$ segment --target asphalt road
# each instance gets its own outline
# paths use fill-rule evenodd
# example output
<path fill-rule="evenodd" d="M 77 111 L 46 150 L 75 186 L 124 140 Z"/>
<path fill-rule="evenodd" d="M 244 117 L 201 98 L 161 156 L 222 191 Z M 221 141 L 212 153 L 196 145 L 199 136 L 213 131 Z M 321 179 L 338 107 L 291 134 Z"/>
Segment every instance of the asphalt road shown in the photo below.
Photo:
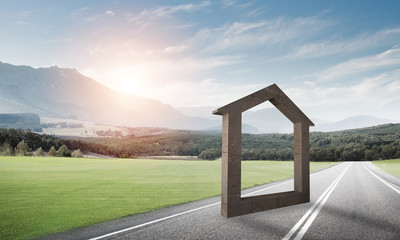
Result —
<path fill-rule="evenodd" d="M 357 162 L 345 162 L 311 175 L 311 202 L 307 203 L 273 210 L 226 219 L 220 215 L 219 197 L 212 198 L 132 216 L 70 231 L 45 237 L 44 239 L 395 239 L 400 240 L 400 179 L 387 174 L 374 167 L 371 163 Z M 249 189 L 242 192 L 242 197 L 246 196 L 293 190 L 293 180 L 285 180 Z"/>

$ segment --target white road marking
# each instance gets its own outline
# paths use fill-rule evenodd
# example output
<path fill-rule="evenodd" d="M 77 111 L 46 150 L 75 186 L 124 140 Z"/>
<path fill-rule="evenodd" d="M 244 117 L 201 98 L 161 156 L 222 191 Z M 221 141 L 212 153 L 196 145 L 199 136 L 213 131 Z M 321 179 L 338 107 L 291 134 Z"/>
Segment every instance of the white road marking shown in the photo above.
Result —
<path fill-rule="evenodd" d="M 288 180 L 290 181 L 286 181 L 282 183 L 271 186 L 257 190 L 243 195 L 241 196 L 244 197 L 251 195 L 255 193 L 261 192 L 271 188 L 285 184 L 291 182 L 293 182 L 293 180 Z"/>
<path fill-rule="evenodd" d="M 335 184 L 330 190 L 319 205 L 317 209 L 315 210 L 297 235 L 295 239 L 296 240 L 301 240 L 304 235 L 313 222 L 327 200 L 330 196 L 333 191 L 352 163 L 350 163 L 343 173 L 340 176 L 337 180 Z"/>
<path fill-rule="evenodd" d="M 176 214 L 166 217 L 158 219 L 148 222 L 138 225 L 124 229 L 107 234 L 98 237 L 92 238 L 91 239 L 91 240 L 95 240 L 100 239 L 114 235 L 128 231 L 142 227 L 148 225 L 166 220 L 172 218 L 182 215 L 190 213 L 196 211 L 206 208 L 216 205 L 220 204 L 220 202 L 215 203 L 211 204 L 205 206 L 190 210 Z"/>
<path fill-rule="evenodd" d="M 305 214 L 295 225 L 285 236 L 282 240 L 289 240 L 293 235 L 300 227 L 307 218 L 308 218 L 307 222 L 306 222 L 298 233 L 295 238 L 297 240 L 302 239 L 302 238 L 314 220 L 334 189 L 337 185 L 340 180 L 352 164 L 353 163 L 350 163 L 343 172 L 342 174 L 338 176 L 335 180 L 328 188 L 313 205 Z M 310 215 L 311 213 L 311 217 L 309 217 Z"/>
<path fill-rule="evenodd" d="M 132 230 L 149 225 L 169 219 L 183 215 L 200 210 L 206 208 L 214 206 L 219 204 L 221 203 L 220 201 L 218 202 L 201 207 L 183 212 L 165 217 L 141 224 L 124 229 L 106 234 L 98 237 L 92 238 L 89 240 L 96 240 L 108 237 L 114 235 Z M 293 179 L 282 183 L 267 187 L 248 193 L 243 195 L 242 198 L 243 197 L 272 188 L 278 186 L 291 182 L 293 182 Z M 321 172 L 322 171 L 317 171 L 319 172 L 312 173 L 311 175 Z"/>
<path fill-rule="evenodd" d="M 369 172 L 379 180 L 388 186 L 395 191 L 400 194 L 400 191 L 399 190 L 395 188 L 380 177 L 378 176 L 374 173 L 366 166 L 365 162 L 364 161 L 364 165 Z"/>
<path fill-rule="evenodd" d="M 285 182 L 275 185 L 268 187 L 258 190 L 242 195 L 241 197 L 245 197 L 255 193 L 261 192 L 267 190 L 267 189 L 275 187 L 281 185 L 291 182 L 295 181 L 292 179 L 290 180 L 289 180 Z M 312 175 L 317 174 L 322 172 L 324 172 L 320 170 L 320 171 L 309 174 Z M 340 164 L 336 164 L 331 167 L 335 167 L 339 165 Z M 327 169 L 322 169 L 325 170 Z"/>
<path fill-rule="evenodd" d="M 89 239 L 92 240 L 96 240 L 104 238 L 121 233 L 136 229 L 142 227 L 159 222 L 176 217 L 200 210 L 206 208 L 214 206 L 220 204 L 220 200 L 219 202 L 207 205 L 197 208 L 183 212 L 165 217 L 141 224 L 124 229 L 107 234 L 93 238 Z M 257 192 L 259 192 L 278 186 L 279 186 L 290 182 L 294 180 L 290 180 L 285 182 L 271 186 L 245 194 L 245 195 L 242 196 L 247 196 Z"/>

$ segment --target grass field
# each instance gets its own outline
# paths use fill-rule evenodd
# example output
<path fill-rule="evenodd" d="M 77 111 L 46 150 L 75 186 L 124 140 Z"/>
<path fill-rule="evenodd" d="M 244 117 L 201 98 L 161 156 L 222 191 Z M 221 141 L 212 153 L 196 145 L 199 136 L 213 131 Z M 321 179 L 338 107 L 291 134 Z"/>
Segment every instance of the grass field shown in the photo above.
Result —
<path fill-rule="evenodd" d="M 372 163 L 379 167 L 386 172 L 398 177 L 400 177 L 400 159 L 394 159 L 396 160 L 391 160 L 373 161 Z"/>
<path fill-rule="evenodd" d="M 221 161 L 194 161 L 122 159 L 87 159 L 65 158 L 0 157 L 0 239 L 27 239 L 133 214 L 208 197 L 220 194 L 220 181 Z M 242 179 L 243 188 L 278 180 L 293 177 L 293 162 L 259 161 L 243 162 Z M 311 163 L 311 172 L 330 166 L 336 163 Z"/>

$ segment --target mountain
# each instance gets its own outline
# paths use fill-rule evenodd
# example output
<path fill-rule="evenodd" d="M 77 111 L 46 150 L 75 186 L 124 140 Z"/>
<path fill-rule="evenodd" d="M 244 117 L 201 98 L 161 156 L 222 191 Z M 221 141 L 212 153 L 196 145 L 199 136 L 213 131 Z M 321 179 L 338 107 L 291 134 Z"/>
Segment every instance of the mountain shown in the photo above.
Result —
<path fill-rule="evenodd" d="M 116 92 L 81 74 L 75 69 L 53 67 L 36 69 L 28 66 L 16 66 L 0 62 L 0 113 L 35 113 L 42 117 L 73 119 L 113 125 L 121 125 L 135 127 L 143 126 L 150 127 L 162 127 L 176 129 L 207 130 L 221 129 L 221 116 L 213 116 L 211 112 L 219 107 L 201 107 L 176 109 L 168 105 L 155 100 L 145 98 L 126 93 Z M 254 111 L 249 110 L 243 113 L 243 131 L 251 133 L 291 133 L 294 125 L 281 113 L 273 107 Z M 316 125 L 309 131 L 334 131 L 371 126 L 394 122 L 389 120 L 371 116 L 363 115 L 349 118 L 336 122 L 329 122 L 316 118 L 311 118 Z"/>
<path fill-rule="evenodd" d="M 261 132 L 270 133 L 289 133 L 293 132 L 293 124 L 282 114 L 277 110 L 268 108 L 257 111 L 246 113 L 244 113 L 249 115 L 243 117 L 243 122 L 250 125 L 257 127 Z M 375 126 L 390 123 L 395 123 L 391 120 L 368 115 L 361 115 L 357 116 L 353 116 L 339 121 L 331 122 L 326 121 L 318 118 L 310 118 L 315 124 L 315 126 L 311 127 L 310 131 L 314 132 L 319 131 L 323 132 L 338 131 L 350 129 L 354 129 Z"/>
<path fill-rule="evenodd" d="M 244 112 L 242 117 L 243 127 L 244 129 L 246 127 L 249 133 L 293 133 L 293 124 L 280 112 L 276 109 L 272 107 L 253 111 L 251 110 Z M 367 127 L 390 123 L 394 123 L 395 121 L 368 115 L 357 115 L 359 116 L 354 116 L 338 121 L 331 122 L 320 118 L 312 117 L 310 118 L 316 125 L 309 130 L 313 132 L 319 131 L 323 132 L 347 130 L 348 129 L 354 129 Z M 211 119 L 216 116 L 211 115 L 212 110 L 219 108 L 216 106 L 209 106 L 207 107 L 179 108 L 180 111 L 189 116 L 203 116 Z M 221 126 L 212 128 L 213 130 L 221 129 Z"/>
<path fill-rule="evenodd" d="M 263 132 L 261 132 L 256 128 L 252 126 L 246 124 L 242 124 L 242 133 L 251 134 L 260 134 Z M 215 133 L 221 133 L 222 131 L 222 126 L 221 124 L 217 126 L 216 126 L 206 129 L 202 130 L 202 132 Z"/>
<path fill-rule="evenodd" d="M 221 120 L 221 116 L 211 114 L 213 113 L 211 112 L 215 110 L 219 107 L 215 106 L 216 107 L 208 106 L 201 106 L 197 107 L 178 107 L 177 110 L 188 116 L 202 117 L 214 120 L 218 120 L 219 121 Z"/>
<path fill-rule="evenodd" d="M 49 117 L 75 119 L 115 125 L 161 127 L 165 127 L 177 129 L 205 129 L 216 125 L 220 122 L 215 122 L 199 117 L 188 117 L 170 106 L 151 99 L 144 98 L 125 93 L 116 92 L 81 74 L 75 69 L 53 67 L 36 69 L 28 66 L 16 66 L 0 62 L 0 113 L 18 113 L 25 112 L 36 113 L 43 117 Z"/>
<path fill-rule="evenodd" d="M 293 131 L 293 125 L 280 111 L 275 108 L 266 108 L 261 110 L 253 111 L 249 110 L 242 114 L 242 119 L 243 127 L 242 132 L 255 134 L 258 133 L 289 133 Z M 196 117 L 200 116 L 204 116 L 205 118 L 214 119 L 221 121 L 221 117 L 219 116 L 212 115 L 212 111 L 219 108 L 216 106 L 213 107 L 209 106 L 202 107 L 180 108 L 178 109 L 186 115 Z M 221 130 L 221 123 L 219 122 L 218 126 L 208 129 L 211 130 Z"/>
<path fill-rule="evenodd" d="M 318 125 L 317 123 L 316 126 L 312 128 L 312 131 L 320 131 L 324 132 L 335 131 L 351 129 L 363 128 L 368 127 L 380 125 L 389 123 L 393 123 L 393 121 L 388 119 L 380 118 L 374 116 L 366 115 L 358 115 L 360 116 L 355 116 L 351 117 L 335 122 L 323 122 Z"/>

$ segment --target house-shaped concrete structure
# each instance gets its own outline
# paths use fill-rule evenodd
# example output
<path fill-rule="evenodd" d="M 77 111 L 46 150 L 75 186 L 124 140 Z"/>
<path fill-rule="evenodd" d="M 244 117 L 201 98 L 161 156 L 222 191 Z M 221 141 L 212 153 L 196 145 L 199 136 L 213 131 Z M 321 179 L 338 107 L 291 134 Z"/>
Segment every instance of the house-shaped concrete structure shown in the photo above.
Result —
<path fill-rule="evenodd" d="M 276 84 L 269 86 L 213 111 L 214 114 L 223 116 L 222 133 L 222 173 L 221 206 L 221 215 L 225 217 L 231 217 L 251 213 L 282 207 L 309 202 L 310 198 L 309 175 L 309 126 L 314 126 L 313 122 L 296 106 Z M 241 198 L 241 140 L 242 112 L 262 103 L 268 100 L 294 124 L 294 191 L 250 197 Z M 269 119 L 266 119 L 266 125 Z"/>

